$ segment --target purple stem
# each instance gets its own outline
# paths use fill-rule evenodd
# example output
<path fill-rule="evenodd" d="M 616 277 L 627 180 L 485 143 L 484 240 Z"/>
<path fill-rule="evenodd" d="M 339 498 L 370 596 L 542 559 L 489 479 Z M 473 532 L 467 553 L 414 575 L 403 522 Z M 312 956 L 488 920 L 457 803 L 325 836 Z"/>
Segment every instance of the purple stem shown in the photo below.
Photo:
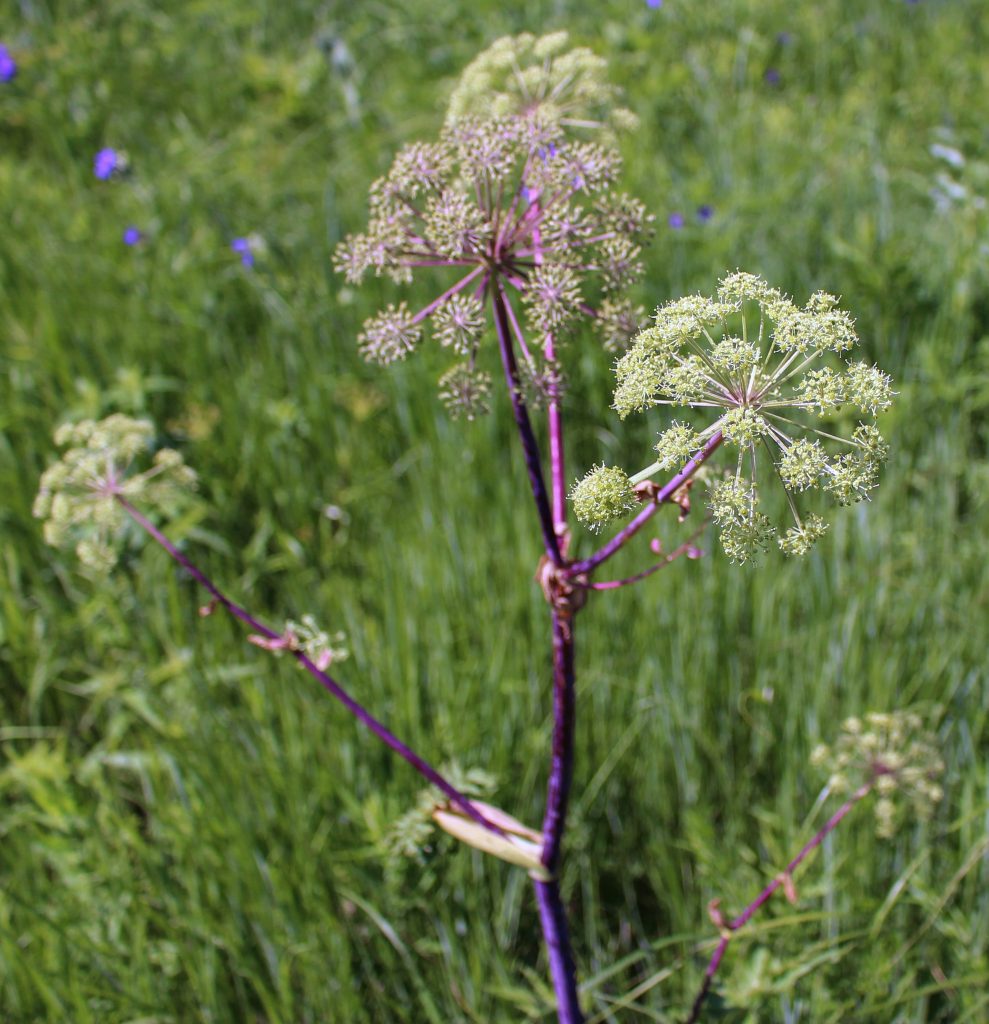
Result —
<path fill-rule="evenodd" d="M 478 266 L 473 271 L 462 278 L 436 299 L 413 316 L 410 324 L 417 324 L 428 317 L 439 307 L 464 288 L 484 271 L 484 266 Z"/>
<path fill-rule="evenodd" d="M 719 430 L 707 441 L 703 447 L 656 495 L 652 502 L 637 515 L 631 522 L 595 553 L 583 561 L 571 563 L 568 569 L 568 573 L 575 576 L 591 572 L 614 554 L 654 516 L 661 505 L 669 499 L 696 471 L 710 456 L 723 441 L 723 434 Z"/>
<path fill-rule="evenodd" d="M 744 911 L 727 925 L 706 969 L 702 986 L 693 1004 L 690 1015 L 684 1024 L 697 1024 L 703 1004 L 710 990 L 713 980 L 728 946 L 737 931 L 742 928 L 784 883 L 810 853 L 820 845 L 829 833 L 833 831 L 854 806 L 873 789 L 874 777 L 853 793 L 787 866 L 784 872 L 772 881 Z"/>
<path fill-rule="evenodd" d="M 694 541 L 706 528 L 711 518 L 706 518 L 702 524 L 689 538 L 661 560 L 646 569 L 627 578 L 582 584 L 576 584 L 592 590 L 604 590 L 615 589 L 636 583 L 664 568 L 680 557 L 694 551 L 694 557 L 699 557 L 700 552 L 694 547 Z"/>
<path fill-rule="evenodd" d="M 555 566 L 561 566 L 562 562 L 543 475 L 538 447 L 526 406 L 520 390 L 520 384 L 506 310 L 506 298 L 500 285 L 492 291 L 492 301 L 495 323 L 506 381 L 518 430 L 547 555 Z"/>
<path fill-rule="evenodd" d="M 535 882 L 542 929 L 549 957 L 551 975 L 557 1000 L 559 1024 L 580 1024 L 584 1020 L 579 1003 L 575 968 L 568 932 L 566 911 L 561 898 L 556 877 L 559 865 L 562 839 L 573 772 L 575 720 L 575 695 L 573 617 L 553 607 L 553 699 L 554 719 L 551 768 L 548 784 L 546 809 L 542 826 L 543 844 L 542 862 L 553 877 L 547 882 Z"/>
<path fill-rule="evenodd" d="M 471 819 L 497 835 L 504 836 L 503 830 L 485 818 L 466 797 L 425 761 L 403 743 L 351 696 L 333 679 L 314 664 L 301 650 L 291 650 L 293 657 L 373 733 L 407 762 L 421 775 L 440 790 Z M 231 614 L 257 632 L 272 640 L 280 639 L 281 635 L 257 620 L 227 596 L 200 570 L 149 520 L 121 495 L 117 493 L 116 500 L 126 513 Z"/>
<path fill-rule="evenodd" d="M 573 772 L 574 748 L 575 692 L 573 618 L 554 607 L 552 620 L 553 636 L 553 698 L 554 720 L 551 768 L 548 784 L 546 808 L 543 823 L 543 845 L 542 862 L 551 873 L 555 873 L 559 863 L 560 851 Z"/>
<path fill-rule="evenodd" d="M 550 389 L 548 413 L 548 425 L 550 456 L 553 520 L 554 529 L 559 539 L 564 537 L 567 529 L 564 440 L 563 424 L 559 398 L 559 389 L 554 383 Z M 533 255 L 537 266 L 543 263 L 543 248 L 539 221 L 533 226 Z M 544 342 L 544 356 L 551 365 L 555 361 L 554 335 L 547 331 Z M 533 205 L 539 207 L 538 197 Z"/>
<path fill-rule="evenodd" d="M 584 1018 L 579 1003 L 575 966 L 571 951 L 566 912 L 562 902 L 557 881 L 553 879 L 549 881 L 534 881 L 542 930 L 548 953 L 551 974 L 557 999 L 557 1011 L 559 1024 L 582 1024 Z"/>
<path fill-rule="evenodd" d="M 527 345 L 520 325 L 511 302 L 506 295 L 505 302 L 505 309 L 515 337 L 518 342 L 524 358 L 529 366 L 534 366 L 535 364 Z"/>

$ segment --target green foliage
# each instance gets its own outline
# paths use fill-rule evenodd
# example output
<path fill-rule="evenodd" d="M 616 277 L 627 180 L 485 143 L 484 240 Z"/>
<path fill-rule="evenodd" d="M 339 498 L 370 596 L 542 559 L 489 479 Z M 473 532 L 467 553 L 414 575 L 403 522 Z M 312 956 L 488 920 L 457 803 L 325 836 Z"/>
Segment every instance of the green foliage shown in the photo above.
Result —
<path fill-rule="evenodd" d="M 984 110 L 972 100 L 989 92 L 985 4 L 882 2 L 638 4 L 391 2 L 354 5 L 37 0 L 0 9 L 0 36 L 19 60 L 18 79 L 0 89 L 0 492 L 0 790 L 1 794 L 0 1007 L 11 1021 L 476 1021 L 504 1024 L 548 1019 L 550 1003 L 525 873 L 448 843 L 400 865 L 382 863 L 379 839 L 414 801 L 419 784 L 287 661 L 253 649 L 221 615 L 200 619 L 201 594 L 147 546 L 130 552 L 130 571 L 94 586 L 44 543 L 30 512 L 56 424 L 119 413 L 153 420 L 199 474 L 209 513 L 184 539 L 210 572 L 271 622 L 313 615 L 346 631 L 353 655 L 339 673 L 396 731 L 437 762 L 458 756 L 502 781 L 495 800 L 526 821 L 539 821 L 549 731 L 544 601 L 529 580 L 539 553 L 506 407 L 468 426 L 450 423 L 429 392 L 446 361 L 431 350 L 386 374 L 363 365 L 355 335 L 394 286 L 348 294 L 330 272 L 334 243 L 363 224 L 365 188 L 403 144 L 440 130 L 443 89 L 492 39 L 560 27 L 604 57 L 642 124 L 622 145 L 627 186 L 658 214 L 657 242 L 644 250 L 648 303 L 707 287 L 721 267 L 743 265 L 801 296 L 827 284 L 865 330 L 860 359 L 893 375 L 899 395 L 885 422 L 892 460 L 874 501 L 838 518 L 803 563 L 742 575 L 718 552 L 597 600 L 581 614 L 578 770 L 564 881 L 587 1004 L 599 1020 L 682 1019 L 715 935 L 704 908 L 717 897 L 726 911 L 741 909 L 827 817 L 807 757 L 851 714 L 934 702 L 944 797 L 932 815 L 879 842 L 866 809 L 849 818 L 797 879 L 798 905 L 775 904 L 732 943 L 717 991 L 723 1021 L 978 1020 L 986 1013 L 989 893 L 986 859 L 987 721 L 985 537 L 989 534 L 989 278 L 986 255 Z M 609 357 L 576 335 L 568 404 L 593 403 L 568 452 L 573 468 L 649 450 L 661 423 L 608 416 Z M 96 183 L 91 157 L 104 144 L 128 151 L 129 177 Z M 269 246 L 249 272 L 228 244 L 255 230 Z M 931 191 L 948 194 L 944 175 L 967 190 L 941 212 Z M 645 544 L 622 556 L 616 573 L 641 568 Z M 657 524 L 667 550 L 680 538 L 672 517 Z M 133 250 L 119 240 L 129 222 L 147 234 Z M 963 154 L 962 168 L 930 151 L 939 142 Z"/>

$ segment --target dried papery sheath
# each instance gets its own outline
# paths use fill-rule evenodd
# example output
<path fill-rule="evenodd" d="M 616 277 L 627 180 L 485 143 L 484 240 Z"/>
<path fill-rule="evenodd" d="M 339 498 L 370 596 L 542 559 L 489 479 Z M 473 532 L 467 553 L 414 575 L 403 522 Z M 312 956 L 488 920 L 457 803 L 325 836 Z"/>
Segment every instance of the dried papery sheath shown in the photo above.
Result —
<path fill-rule="evenodd" d="M 540 834 L 498 808 L 475 800 L 475 805 L 488 820 L 503 830 L 504 836 L 499 836 L 468 818 L 455 808 L 448 806 L 437 808 L 433 813 L 432 818 L 440 828 L 467 845 L 505 861 L 527 869 L 532 877 L 540 881 L 548 880 L 551 876 L 541 862 L 542 848 L 542 838 Z"/>
<path fill-rule="evenodd" d="M 802 308 L 755 274 L 737 272 L 724 278 L 715 297 L 687 296 L 658 308 L 653 324 L 642 331 L 616 365 L 615 409 L 623 416 L 661 406 L 693 410 L 693 423 L 675 421 L 659 435 L 656 461 L 631 478 L 634 484 L 683 466 L 714 438 L 729 456 L 730 476 L 711 490 L 710 504 L 725 550 L 735 562 L 752 562 L 779 530 L 759 507 L 760 492 L 775 485 L 783 488 L 792 523 L 777 539 L 784 554 L 804 554 L 827 529 L 818 512 L 800 512 L 796 498 L 810 491 L 844 506 L 866 498 L 878 482 L 879 470 L 889 451 L 873 419 L 891 405 L 894 394 L 889 377 L 876 366 L 848 358 L 857 341 L 853 320 L 834 296 L 817 291 Z M 849 415 L 860 422 L 850 433 L 842 428 Z M 585 500 L 585 513 L 595 511 Z"/>

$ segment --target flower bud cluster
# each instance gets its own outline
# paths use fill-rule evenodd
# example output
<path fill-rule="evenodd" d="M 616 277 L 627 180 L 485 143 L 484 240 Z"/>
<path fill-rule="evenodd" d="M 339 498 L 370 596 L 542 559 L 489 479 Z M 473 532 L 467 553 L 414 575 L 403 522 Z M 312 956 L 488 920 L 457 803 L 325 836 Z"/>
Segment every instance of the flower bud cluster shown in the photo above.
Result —
<path fill-rule="evenodd" d="M 883 838 L 892 838 L 908 807 L 916 817 L 927 819 L 943 798 L 943 790 L 938 781 L 945 767 L 932 734 L 924 730 L 921 716 L 911 712 L 888 713 L 869 713 L 864 718 L 852 717 L 845 720 L 838 740 L 834 746 L 820 745 L 812 753 L 812 764 L 830 773 L 829 788 L 839 794 L 852 792 L 864 784 L 872 783 L 878 796 L 875 809 L 878 835 Z"/>
<path fill-rule="evenodd" d="M 152 452 L 155 431 L 151 422 L 117 414 L 100 421 L 86 420 L 57 429 L 54 443 L 66 449 L 61 458 L 43 473 L 33 508 L 34 517 L 44 520 L 44 540 L 56 547 L 73 546 L 82 564 L 103 574 L 114 567 L 119 556 L 115 545 L 129 519 L 116 498 L 148 504 L 173 515 L 195 487 L 196 478 L 177 451 L 165 448 Z M 141 473 L 132 471 L 139 460 L 150 463 Z"/>
<path fill-rule="evenodd" d="M 637 484 L 657 472 L 679 471 L 709 442 L 720 443 L 731 455 L 734 473 L 712 489 L 710 503 L 726 552 L 734 562 L 750 562 L 775 537 L 785 555 L 804 554 L 828 528 L 819 514 L 799 511 L 795 496 L 814 491 L 842 506 L 869 497 L 889 450 L 874 421 L 894 400 L 890 378 L 877 367 L 848 357 L 857 340 L 852 319 L 829 293 L 816 292 L 802 308 L 756 275 L 740 271 L 724 277 L 715 297 L 687 296 L 658 308 L 653 324 L 642 331 L 616 365 L 617 384 L 614 406 L 622 417 L 658 406 L 688 407 L 707 422 L 695 426 L 676 421 L 660 435 L 656 461 L 633 478 Z M 794 525 L 781 531 L 758 509 L 760 477 L 781 484 Z M 839 433 L 850 411 L 861 422 L 848 434 Z M 607 506 L 584 504 L 587 514 L 605 513 Z"/>
<path fill-rule="evenodd" d="M 602 524 L 634 510 L 637 504 L 634 489 L 627 474 L 621 468 L 601 466 L 594 468 L 575 484 L 569 495 L 576 517 L 596 531 Z"/>

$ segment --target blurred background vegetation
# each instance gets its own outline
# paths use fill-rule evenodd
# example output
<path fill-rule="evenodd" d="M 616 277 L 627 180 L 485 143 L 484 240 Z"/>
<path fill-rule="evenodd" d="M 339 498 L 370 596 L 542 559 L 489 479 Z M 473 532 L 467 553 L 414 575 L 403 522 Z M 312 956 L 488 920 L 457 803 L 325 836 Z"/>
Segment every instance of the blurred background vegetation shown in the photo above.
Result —
<path fill-rule="evenodd" d="M 493 772 L 498 803 L 531 823 L 541 820 L 550 723 L 546 610 L 532 578 L 539 545 L 507 408 L 475 424 L 451 424 L 434 396 L 443 363 L 431 351 L 386 372 L 361 363 L 354 340 L 362 319 L 398 290 L 382 281 L 356 293 L 331 273 L 332 246 L 364 222 L 366 189 L 402 143 L 437 132 L 452 79 L 476 52 L 504 33 L 563 28 L 607 58 L 643 124 L 623 145 L 626 185 L 658 214 L 641 300 L 648 308 L 687 290 L 711 291 L 724 269 L 756 270 L 803 301 L 817 287 L 836 292 L 857 317 L 866 357 L 893 374 L 901 397 L 882 423 L 894 450 L 876 501 L 843 514 L 810 558 L 740 571 L 715 550 L 633 589 L 595 598 L 581 619 L 579 757 L 564 881 L 592 1021 L 677 1021 L 698 986 L 713 934 L 707 902 L 739 911 L 834 808 L 807 757 L 851 713 L 919 707 L 937 730 L 948 768 L 938 815 L 881 843 L 866 807 L 851 817 L 798 878 L 799 903 L 773 905 L 731 946 L 708 1017 L 732 1021 L 980 1021 L 989 1018 L 989 815 L 986 538 L 989 533 L 989 13 L 983 0 L 668 1 L 654 11 L 642 0 L 472 0 L 173 0 L 11 0 L 0 10 L 0 37 L 19 66 L 0 94 L 0 1013 L 10 1022 L 521 1022 L 553 1019 L 531 894 L 524 873 L 440 841 L 422 863 L 390 861 L 380 847 L 389 825 L 412 804 L 420 783 L 297 669 L 250 647 L 232 622 L 196 615 L 202 596 L 158 551 L 136 545 L 109 584 L 85 578 L 72 560 L 44 547 L 29 508 L 59 422 L 118 411 L 151 416 L 202 476 L 199 516 L 173 527 L 192 555 L 245 604 L 275 623 L 310 611 L 331 630 L 346 629 L 353 655 L 340 674 L 356 695 L 429 758 Z M 602 459 L 635 461 L 657 424 L 622 425 L 609 409 L 609 357 L 587 338 L 573 354 L 571 475 Z M 127 152 L 129 175 L 98 182 L 92 157 L 106 145 Z M 244 267 L 230 240 L 254 234 L 256 264 Z M 136 247 L 121 241 L 129 224 L 144 234 Z"/>

